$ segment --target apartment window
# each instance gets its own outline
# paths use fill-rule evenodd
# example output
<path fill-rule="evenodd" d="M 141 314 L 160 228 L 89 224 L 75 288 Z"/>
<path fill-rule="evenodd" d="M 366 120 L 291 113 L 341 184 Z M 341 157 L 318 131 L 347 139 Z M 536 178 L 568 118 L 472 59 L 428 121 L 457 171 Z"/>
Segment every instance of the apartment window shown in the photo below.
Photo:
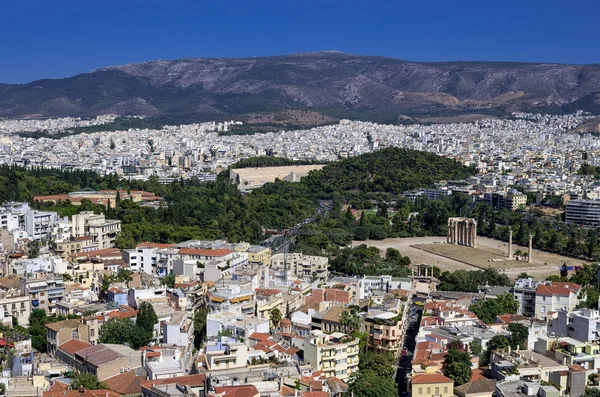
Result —
<path fill-rule="evenodd" d="M 91 330 L 91 336 L 94 337 L 95 335 L 95 329 L 91 329 L 90 332 Z"/>
<path fill-rule="evenodd" d="M 546 297 L 542 297 L 542 299 L 545 303 L 546 300 Z"/>
<path fill-rule="evenodd" d="M 431 393 L 431 388 L 429 387 L 427 387 L 427 395 L 430 395 Z"/>
<path fill-rule="evenodd" d="M 21 309 L 25 309 L 25 303 L 23 302 L 21 302 Z"/>
<path fill-rule="evenodd" d="M 444 394 L 447 394 L 448 392 L 448 387 L 446 387 L 448 386 L 444 387 Z"/>
<path fill-rule="evenodd" d="M 439 396 L 439 387 L 435 387 L 435 395 L 438 396 Z"/>
<path fill-rule="evenodd" d="M 39 293 L 41 295 L 39 296 L 44 296 L 45 295 L 45 291 L 44 293 L 43 291 Z"/>
<path fill-rule="evenodd" d="M 418 390 L 418 394 L 422 394 L 422 388 L 419 388 Z"/>
<path fill-rule="evenodd" d="M 43 301 L 42 299 L 40 302 L 41 305 L 44 305 L 45 303 L 44 299 Z"/>
<path fill-rule="evenodd" d="M 545 313 L 546 312 L 546 308 L 547 307 L 543 306 L 541 308 L 541 313 Z"/>
<path fill-rule="evenodd" d="M 15 310 L 16 308 L 16 303 L 12 303 L 12 310 Z"/>

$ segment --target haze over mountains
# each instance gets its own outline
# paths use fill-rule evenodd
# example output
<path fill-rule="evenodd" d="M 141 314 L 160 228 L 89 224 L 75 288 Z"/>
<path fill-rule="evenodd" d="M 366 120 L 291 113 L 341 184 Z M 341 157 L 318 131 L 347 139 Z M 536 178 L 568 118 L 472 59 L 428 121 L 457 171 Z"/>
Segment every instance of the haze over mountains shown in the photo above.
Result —
<path fill-rule="evenodd" d="M 286 109 L 312 110 L 334 117 L 352 117 L 391 121 L 402 115 L 439 115 L 481 112 L 503 114 L 513 111 L 574 111 L 580 109 L 600 114 L 600 65 L 578 65 L 495 62 L 446 62 L 430 63 L 412 62 L 383 57 L 353 55 L 336 52 L 320 52 L 268 57 L 229 59 L 209 59 L 201 58 L 166 61 L 162 60 L 104 68 L 63 79 L 35 81 L 27 84 L 0 84 L 0 117 L 35 117 L 90 116 L 105 114 L 211 118 L 236 116 L 257 112 L 275 112 Z"/>

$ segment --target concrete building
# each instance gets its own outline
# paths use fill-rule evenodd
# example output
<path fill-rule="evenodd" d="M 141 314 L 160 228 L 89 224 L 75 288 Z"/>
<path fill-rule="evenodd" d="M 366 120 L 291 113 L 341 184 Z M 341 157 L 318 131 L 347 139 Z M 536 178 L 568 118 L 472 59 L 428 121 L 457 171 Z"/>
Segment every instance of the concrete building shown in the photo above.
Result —
<path fill-rule="evenodd" d="M 312 366 L 316 371 L 323 371 L 325 378 L 334 377 L 344 380 L 348 379 L 350 375 L 358 370 L 359 338 L 352 338 L 351 336 L 337 332 L 330 334 L 326 334 L 319 330 L 314 330 L 305 338 L 304 345 L 304 361 Z"/>
<path fill-rule="evenodd" d="M 372 311 L 367 314 L 364 319 L 364 330 L 369 334 L 368 343 L 368 347 L 371 351 L 380 352 L 391 352 L 396 355 L 400 347 L 400 343 L 402 332 L 402 316 L 396 313 L 381 311 Z"/>
<path fill-rule="evenodd" d="M 91 242 L 97 245 L 98 249 L 102 249 L 114 247 L 116 236 L 121 232 L 121 221 L 117 220 L 107 220 L 103 214 L 96 214 L 91 211 L 85 211 L 73 216 L 71 220 L 72 229 L 71 232 L 74 237 L 89 236 L 91 240 Z"/>
<path fill-rule="evenodd" d="M 585 308 L 575 311 L 568 312 L 564 310 L 558 311 L 556 318 L 552 320 L 549 331 L 555 335 L 561 337 L 570 337 L 583 342 L 591 342 L 600 339 L 600 311 Z"/>
<path fill-rule="evenodd" d="M 527 195 L 519 193 L 510 193 L 505 195 L 500 195 L 498 202 L 498 207 L 501 209 L 506 209 L 511 211 L 515 211 L 520 208 L 524 208 L 527 203 Z"/>
<path fill-rule="evenodd" d="M 9 291 L 0 291 L 0 306 L 4 311 L 4 315 L 8 317 L 14 316 L 17 318 L 19 325 L 25 327 L 29 326 L 29 316 L 31 312 L 31 302 L 30 295 L 26 295 L 17 290 L 11 290 Z"/>
<path fill-rule="evenodd" d="M 233 339 L 231 339 L 226 342 L 208 342 L 206 349 L 206 356 L 210 372 L 211 371 L 225 370 L 246 367 L 248 363 L 248 347 L 243 343 L 238 342 Z"/>
<path fill-rule="evenodd" d="M 47 351 L 52 356 L 56 355 L 57 347 L 70 340 L 73 339 L 84 341 L 89 343 L 89 339 L 88 337 L 89 333 L 88 326 L 77 320 L 71 319 L 47 324 L 45 325 L 47 337 Z"/>
<path fill-rule="evenodd" d="M 531 278 L 526 279 L 520 279 L 516 281 L 512 291 L 514 297 L 519 303 L 517 313 L 528 317 L 535 317 L 536 295 L 535 297 L 537 286 L 542 282 L 535 281 Z"/>
<path fill-rule="evenodd" d="M 56 212 L 46 212 L 34 210 L 30 210 L 25 213 L 25 230 L 30 238 L 34 240 L 49 239 L 51 238 L 51 233 L 54 227 L 58 222 L 59 218 Z"/>
<path fill-rule="evenodd" d="M 577 284 L 565 282 L 553 282 L 550 284 L 539 284 L 536 289 L 536 295 L 535 314 L 536 318 L 547 321 L 549 312 L 568 311 L 573 311 L 579 302 L 578 294 L 581 289 L 581 286 Z"/>
<path fill-rule="evenodd" d="M 43 309 L 49 314 L 56 314 L 56 303 L 60 301 L 64 298 L 64 283 L 62 277 L 45 277 L 47 278 L 32 279 L 20 278 L 20 287 L 22 294 L 29 297 L 33 309 Z"/>
<path fill-rule="evenodd" d="M 581 225 L 593 226 L 594 227 L 600 225 L 600 200 L 588 200 L 578 199 L 569 201 L 566 205 L 566 211 L 565 216 L 566 222 Z"/>
<path fill-rule="evenodd" d="M 291 269 L 293 276 L 299 279 L 317 279 L 323 281 L 327 281 L 328 277 L 328 257 L 303 255 L 302 253 L 289 253 L 287 256 L 287 263 L 288 269 Z M 282 269 L 284 268 L 284 254 L 276 254 L 271 257 L 271 267 Z"/>

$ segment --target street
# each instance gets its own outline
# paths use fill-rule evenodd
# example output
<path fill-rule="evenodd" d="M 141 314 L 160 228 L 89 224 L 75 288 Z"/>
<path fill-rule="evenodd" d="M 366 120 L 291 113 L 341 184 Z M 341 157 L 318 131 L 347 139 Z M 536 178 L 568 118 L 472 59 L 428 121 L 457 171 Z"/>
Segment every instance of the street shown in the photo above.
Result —
<path fill-rule="evenodd" d="M 424 302 L 426 298 L 421 298 L 411 297 L 411 305 L 409 311 L 409 318 L 408 326 L 402 350 L 406 349 L 406 355 L 400 354 L 399 360 L 397 365 L 396 380 L 398 387 L 399 394 L 401 397 L 409 394 L 407 378 L 407 374 L 411 374 L 411 361 L 412 361 L 416 345 L 415 339 L 418 332 L 423 310 L 423 307 L 416 304 L 416 302 Z"/>

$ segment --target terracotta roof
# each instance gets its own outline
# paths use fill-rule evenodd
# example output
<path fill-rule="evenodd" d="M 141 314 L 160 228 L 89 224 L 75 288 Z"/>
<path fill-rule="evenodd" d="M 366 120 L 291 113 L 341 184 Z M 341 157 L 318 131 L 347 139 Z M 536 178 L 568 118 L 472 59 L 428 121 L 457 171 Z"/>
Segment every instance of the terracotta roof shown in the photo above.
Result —
<path fill-rule="evenodd" d="M 423 384 L 444 383 L 453 383 L 453 380 L 441 374 L 420 374 L 412 376 L 411 384 Z"/>
<path fill-rule="evenodd" d="M 184 255 L 196 255 L 212 257 L 222 257 L 227 255 L 233 252 L 233 251 L 226 249 L 217 249 L 213 250 L 207 249 L 185 248 L 180 248 L 178 253 Z"/>
<path fill-rule="evenodd" d="M 348 310 L 343 307 L 339 306 L 332 306 L 322 317 L 322 319 L 325 320 L 332 322 L 335 322 L 339 323 L 340 319 L 340 314 L 345 311 Z"/>
<path fill-rule="evenodd" d="M 281 388 L 280 393 L 282 396 L 295 396 L 296 390 L 292 388 L 282 384 Z"/>
<path fill-rule="evenodd" d="M 454 389 L 455 393 L 458 391 L 460 395 L 479 394 L 483 393 L 494 392 L 496 383 L 496 379 L 479 379 L 481 380 L 472 381 L 459 386 Z"/>
<path fill-rule="evenodd" d="M 70 320 L 65 320 L 46 324 L 45 327 L 57 333 L 60 329 L 65 328 L 72 328 L 70 329 L 78 328 L 78 326 L 82 324 L 80 320 L 72 319 L 68 319 Z"/>
<path fill-rule="evenodd" d="M 91 346 L 91 344 L 85 341 L 83 341 L 75 339 L 72 339 L 68 341 L 59 346 L 58 348 L 66 353 L 71 356 L 74 356 L 75 352 L 79 351 Z"/>
<path fill-rule="evenodd" d="M 287 319 L 288 318 L 283 318 L 282 320 L 281 318 L 280 325 L 284 326 L 288 326 L 291 325 L 291 320 Z"/>
<path fill-rule="evenodd" d="M 69 390 L 63 389 L 59 391 L 52 388 L 48 391 L 43 393 L 43 397 L 122 397 L 121 395 L 111 390 L 85 390 L 83 393 L 78 390 Z M 55 382 L 56 384 L 61 382 Z"/>
<path fill-rule="evenodd" d="M 253 332 L 249 337 L 249 339 L 259 340 L 260 341 L 264 341 L 269 339 L 270 335 L 265 333 Z"/>
<path fill-rule="evenodd" d="M 142 375 L 136 375 L 134 371 L 127 371 L 114 376 L 104 380 L 109 389 L 121 394 L 141 394 L 141 386 L 142 382 L 146 381 L 146 377 Z"/>
<path fill-rule="evenodd" d="M 214 387 L 216 395 L 218 395 L 221 397 L 253 397 L 259 394 L 258 389 L 253 385 L 241 385 L 237 386 L 232 386 Z"/>
<path fill-rule="evenodd" d="M 283 291 L 276 289 L 264 289 L 259 288 L 255 289 L 256 294 L 258 294 L 262 296 L 272 296 L 280 293 Z"/>
<path fill-rule="evenodd" d="M 329 393 L 322 391 L 314 391 L 312 392 L 300 392 L 301 396 L 306 397 L 329 397 Z"/>
<path fill-rule="evenodd" d="M 103 364 L 111 362 L 123 356 L 119 353 L 101 344 L 98 344 L 78 351 L 74 354 L 78 357 L 84 360 L 97 367 Z"/>
<path fill-rule="evenodd" d="M 102 249 L 86 252 L 82 252 L 72 255 L 71 257 L 79 259 L 84 258 L 91 259 L 89 258 L 94 258 L 99 257 L 97 258 L 108 257 L 121 257 L 121 250 L 117 248 L 105 248 L 107 249 Z"/>

